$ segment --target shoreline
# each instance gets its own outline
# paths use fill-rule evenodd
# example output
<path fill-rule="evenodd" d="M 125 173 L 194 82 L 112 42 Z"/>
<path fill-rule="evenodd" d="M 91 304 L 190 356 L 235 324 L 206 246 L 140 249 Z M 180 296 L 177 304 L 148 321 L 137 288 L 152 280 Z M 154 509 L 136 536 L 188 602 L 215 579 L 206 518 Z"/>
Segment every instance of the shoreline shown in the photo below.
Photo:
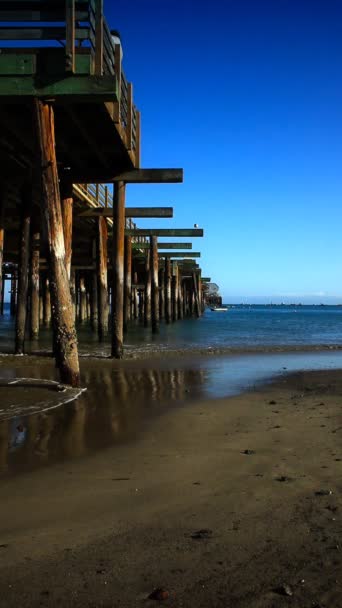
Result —
<path fill-rule="evenodd" d="M 146 347 L 137 345 L 125 345 L 123 359 L 117 360 L 105 352 L 99 353 L 97 347 L 92 354 L 81 350 L 79 353 L 79 359 L 100 359 L 111 360 L 114 364 L 132 360 L 136 361 L 150 359 L 157 359 L 161 356 L 170 358 L 179 356 L 184 357 L 191 355 L 200 356 L 213 356 L 263 354 L 290 353 L 305 353 L 330 352 L 342 351 L 342 344 L 322 344 L 266 345 L 242 347 L 238 346 L 220 347 L 205 347 L 171 348 L 167 345 L 162 345 L 154 346 L 150 344 Z M 40 357 L 53 358 L 53 351 L 46 349 L 39 349 L 19 355 L 12 352 L 0 352 L 0 359 L 12 358 L 16 360 L 28 358 Z"/>
<path fill-rule="evenodd" d="M 134 442 L 108 448 L 79 460 L 56 464 L 21 477 L 4 480 L 0 487 L 0 527 L 1 553 L 0 572 L 1 606 L 73 606 L 128 607 L 156 604 L 145 599 L 157 587 L 164 587 L 171 594 L 165 604 L 174 607 L 226 608 L 228 604 L 241 608 L 270 608 L 290 604 L 296 608 L 342 606 L 340 537 L 342 530 L 342 429 L 340 406 L 342 379 L 340 370 L 288 374 L 274 382 L 238 396 L 192 403 L 187 407 L 168 410 L 154 420 Z M 288 599 L 277 591 L 285 583 L 293 595 Z M 200 538 L 192 538 L 199 530 L 205 530 Z"/>
<path fill-rule="evenodd" d="M 35 357 L 31 355 L 6 357 L 0 361 L 0 378 L 3 409 L 0 413 L 0 470 L 1 478 L 20 475 L 65 461 L 70 462 L 97 454 L 108 448 L 125 445 L 139 441 L 141 436 L 171 410 L 177 411 L 211 400 L 220 400 L 253 392 L 288 378 L 297 371 L 310 369 L 317 370 L 342 369 L 342 358 L 341 353 L 323 351 L 310 353 L 264 353 L 177 357 L 120 360 L 88 358 L 81 359 L 82 385 L 87 388 L 78 399 L 64 405 L 64 394 L 50 395 L 40 389 L 7 387 L 3 386 L 14 377 L 38 378 L 50 381 L 57 381 L 57 373 L 51 358 Z M 16 416 L 7 416 L 6 403 L 10 405 Z M 34 405 L 34 399 L 38 399 L 39 406 Z"/>

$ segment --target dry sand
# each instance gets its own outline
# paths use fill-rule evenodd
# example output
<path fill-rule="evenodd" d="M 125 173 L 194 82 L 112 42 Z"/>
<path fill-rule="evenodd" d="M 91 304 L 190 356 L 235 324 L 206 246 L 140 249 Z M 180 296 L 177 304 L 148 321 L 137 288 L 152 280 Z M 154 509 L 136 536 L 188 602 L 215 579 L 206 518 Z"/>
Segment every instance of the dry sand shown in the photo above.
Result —
<path fill-rule="evenodd" d="M 119 607 L 154 606 L 159 601 L 146 599 L 155 588 L 162 587 L 169 593 L 169 598 L 159 603 L 171 607 L 266 608 L 288 606 L 299 608 L 342 607 L 342 372 L 316 372 L 297 374 L 254 392 L 227 399 L 197 403 L 168 412 L 154 420 L 136 442 L 103 450 L 82 460 L 63 463 L 21 476 L 3 480 L 0 490 L 0 606 L 13 607 L 46 606 Z"/>

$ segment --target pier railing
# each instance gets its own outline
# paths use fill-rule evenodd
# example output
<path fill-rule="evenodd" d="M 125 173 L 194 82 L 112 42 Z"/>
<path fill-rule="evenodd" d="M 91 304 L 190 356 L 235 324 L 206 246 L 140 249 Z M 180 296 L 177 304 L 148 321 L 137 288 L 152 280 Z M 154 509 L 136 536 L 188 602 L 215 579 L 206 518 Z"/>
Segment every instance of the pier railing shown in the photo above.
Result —
<path fill-rule="evenodd" d="M 82 200 L 86 202 L 89 206 L 94 207 L 113 208 L 113 197 L 108 187 L 102 184 L 74 184 L 73 187 L 75 194 Z M 130 218 L 125 218 L 125 227 L 129 229 L 133 229 L 137 228 L 136 223 Z M 143 236 L 139 237 L 132 237 L 132 241 L 136 243 L 143 243 L 147 242 L 147 238 Z M 112 224 L 112 219 L 108 221 Z"/>
<path fill-rule="evenodd" d="M 140 115 L 133 102 L 132 85 L 128 83 L 121 65 L 122 54 L 120 45 L 114 43 L 111 33 L 103 13 L 103 0 L 10 0 L 1 0 L 0 5 L 0 75 L 18 77 L 33 76 L 62 79 L 66 76 L 115 76 L 115 85 L 112 92 L 112 99 L 106 100 L 106 107 L 117 127 L 128 151 L 132 153 L 135 166 L 139 166 L 140 144 Z M 58 87 L 53 90 L 58 93 Z"/>

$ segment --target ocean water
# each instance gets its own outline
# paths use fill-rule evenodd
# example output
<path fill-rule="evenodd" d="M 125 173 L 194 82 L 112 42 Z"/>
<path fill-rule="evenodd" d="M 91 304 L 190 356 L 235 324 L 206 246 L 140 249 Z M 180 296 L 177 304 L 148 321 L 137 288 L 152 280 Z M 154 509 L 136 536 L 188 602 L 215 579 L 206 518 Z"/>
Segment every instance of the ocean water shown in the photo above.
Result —
<path fill-rule="evenodd" d="M 148 332 L 141 333 L 137 328 L 132 328 L 128 334 L 126 340 L 127 349 L 142 348 L 148 344 L 151 349 L 158 347 L 164 349 L 212 349 L 223 352 L 232 349 L 242 351 L 247 350 L 281 348 L 287 349 L 313 348 L 325 346 L 342 347 L 342 307 L 334 306 L 240 306 L 236 305 L 228 308 L 227 312 L 214 312 L 207 309 L 201 318 L 182 321 L 168 326 L 162 325 L 159 336 L 152 339 Z"/>
<path fill-rule="evenodd" d="M 200 319 L 188 319 L 168 325 L 162 322 L 160 326 L 160 333 L 155 336 L 138 322 L 132 324 L 125 337 L 125 351 L 128 356 L 140 356 L 162 351 L 212 351 L 219 352 L 265 350 L 301 350 L 342 347 L 342 306 L 253 306 L 233 305 L 225 312 L 214 312 L 208 309 Z M 99 345 L 96 334 L 91 331 L 88 322 L 78 326 L 79 347 L 81 354 L 106 355 L 110 353 L 109 338 Z M 14 331 L 14 324 L 7 307 L 5 316 L 0 317 L 0 352 L 13 353 Z M 47 350 L 51 349 L 51 332 L 43 327 L 38 341 L 26 343 L 27 351 Z"/>

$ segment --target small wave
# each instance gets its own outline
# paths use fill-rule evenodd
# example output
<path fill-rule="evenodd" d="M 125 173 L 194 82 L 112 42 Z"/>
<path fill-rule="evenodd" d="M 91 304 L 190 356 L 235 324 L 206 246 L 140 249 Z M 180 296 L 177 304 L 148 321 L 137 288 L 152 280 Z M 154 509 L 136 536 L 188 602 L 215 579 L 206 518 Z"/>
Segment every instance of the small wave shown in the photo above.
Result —
<path fill-rule="evenodd" d="M 64 385 L 52 380 L 32 378 L 10 378 L 0 380 L 0 396 L 3 391 L 8 391 L 8 395 L 10 394 L 12 402 L 12 390 L 13 392 L 13 402 L 8 404 L 5 408 L 0 410 L 0 422 L 21 416 L 28 416 L 48 411 L 69 403 L 77 399 L 87 389 L 81 388 L 74 388 Z M 19 396 L 15 389 L 34 389 L 39 392 L 39 389 L 48 390 L 52 391 L 52 394 L 42 400 L 36 400 L 31 405 L 28 401 L 30 394 L 30 390 L 23 395 L 21 391 Z M 3 397 L 1 400 L 3 406 Z"/>

